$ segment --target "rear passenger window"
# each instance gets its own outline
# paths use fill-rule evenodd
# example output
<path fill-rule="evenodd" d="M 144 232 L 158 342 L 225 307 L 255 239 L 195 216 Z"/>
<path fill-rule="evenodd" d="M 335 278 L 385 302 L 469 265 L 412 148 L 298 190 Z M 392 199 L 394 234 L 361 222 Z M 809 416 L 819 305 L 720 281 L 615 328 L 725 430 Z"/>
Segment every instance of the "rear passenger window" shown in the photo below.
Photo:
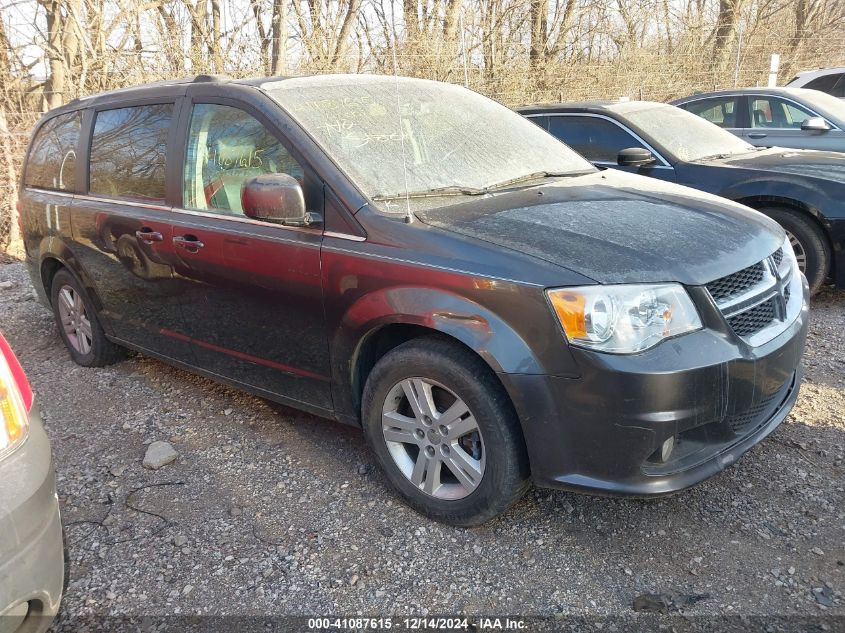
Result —
<path fill-rule="evenodd" d="M 680 107 L 702 118 L 723 128 L 735 128 L 739 127 L 737 123 L 737 98 L 732 96 L 708 99 L 704 99 L 681 105 Z"/>
<path fill-rule="evenodd" d="M 173 104 L 156 104 L 101 111 L 97 113 L 90 154 L 90 192 L 95 194 L 160 202 L 165 200 L 166 143 L 173 112 Z"/>
<path fill-rule="evenodd" d="M 297 179 L 302 186 L 304 177 L 303 169 L 274 135 L 252 116 L 235 107 L 211 104 L 196 104 L 193 109 L 187 145 L 183 192 L 185 207 L 227 215 L 243 215 L 241 203 L 241 186 L 251 177 L 271 173 L 285 173 Z"/>
<path fill-rule="evenodd" d="M 550 120 L 549 131 L 556 137 L 561 140 L 590 161 L 616 163 L 619 152 L 623 149 L 634 148 L 643 148 L 642 144 L 628 132 L 615 123 L 602 118 L 579 116 L 551 116 Z"/>
<path fill-rule="evenodd" d="M 80 111 L 67 114 L 58 116 L 49 120 L 42 125 L 32 143 L 25 171 L 25 185 L 56 190 L 75 190 L 75 171 L 77 143 L 79 138 L 82 115 Z"/>

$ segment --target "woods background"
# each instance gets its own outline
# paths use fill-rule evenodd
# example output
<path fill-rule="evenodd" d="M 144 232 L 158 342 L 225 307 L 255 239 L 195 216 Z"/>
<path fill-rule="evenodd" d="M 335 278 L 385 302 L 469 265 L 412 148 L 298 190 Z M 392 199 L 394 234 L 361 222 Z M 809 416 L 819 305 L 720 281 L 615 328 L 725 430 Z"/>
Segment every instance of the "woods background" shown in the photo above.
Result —
<path fill-rule="evenodd" d="M 343 72 L 397 73 L 464 84 L 508 105 L 554 100 L 630 97 L 664 101 L 700 90 L 766 84 L 771 53 L 781 54 L 780 82 L 788 81 L 798 70 L 845 64 L 845 0 L 133 0 L 0 0 L 0 249 L 16 244 L 15 198 L 21 159 L 33 125 L 42 112 L 82 95 L 155 80 L 205 73 L 245 76 Z"/>

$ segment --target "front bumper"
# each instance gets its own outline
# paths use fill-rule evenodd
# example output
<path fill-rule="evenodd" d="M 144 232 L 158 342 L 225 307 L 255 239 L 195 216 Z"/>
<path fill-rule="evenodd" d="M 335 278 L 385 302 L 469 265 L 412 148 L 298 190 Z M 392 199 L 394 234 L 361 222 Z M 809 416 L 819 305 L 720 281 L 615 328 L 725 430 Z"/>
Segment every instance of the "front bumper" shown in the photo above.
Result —
<path fill-rule="evenodd" d="M 46 631 L 57 613 L 63 590 L 64 578 L 64 553 L 61 523 L 50 444 L 40 420 L 37 409 L 34 405 L 30 415 L 29 435 L 22 445 L 0 462 L 0 617 L 0 630 L 27 633 Z"/>
<path fill-rule="evenodd" d="M 808 325 L 807 289 L 804 281 L 804 304 L 796 320 L 776 338 L 758 347 L 745 346 L 728 331 L 706 329 L 664 342 L 644 353 L 626 356 L 597 353 L 571 348 L 581 370 L 580 378 L 506 374 L 500 376 L 520 416 L 533 474 L 536 485 L 613 495 L 653 496 L 675 492 L 695 484 L 723 470 L 782 423 L 797 399 L 801 378 L 800 364 Z M 658 459 L 660 445 L 670 437 L 675 439 L 675 449 L 664 464 Z"/>

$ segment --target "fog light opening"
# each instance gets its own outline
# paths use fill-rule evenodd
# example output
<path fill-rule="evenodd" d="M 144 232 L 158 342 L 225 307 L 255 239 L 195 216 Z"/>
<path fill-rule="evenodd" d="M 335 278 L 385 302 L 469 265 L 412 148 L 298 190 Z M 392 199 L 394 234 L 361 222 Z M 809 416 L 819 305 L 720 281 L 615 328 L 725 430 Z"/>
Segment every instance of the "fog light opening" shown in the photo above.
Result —
<path fill-rule="evenodd" d="M 659 451 L 659 462 L 666 463 L 670 458 L 674 448 L 675 440 L 674 435 L 663 442 Z"/>

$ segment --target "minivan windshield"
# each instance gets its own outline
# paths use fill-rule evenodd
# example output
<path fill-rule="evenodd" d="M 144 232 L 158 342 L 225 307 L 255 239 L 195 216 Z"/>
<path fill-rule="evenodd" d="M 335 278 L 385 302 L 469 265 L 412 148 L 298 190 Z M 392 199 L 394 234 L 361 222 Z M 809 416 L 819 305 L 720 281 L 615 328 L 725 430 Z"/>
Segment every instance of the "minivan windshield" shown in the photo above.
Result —
<path fill-rule="evenodd" d="M 678 160 L 690 162 L 707 158 L 736 155 L 756 151 L 755 147 L 747 143 L 731 133 L 704 119 L 683 109 L 670 105 L 647 102 L 631 102 L 612 105 L 612 110 L 620 115 L 643 134 L 652 138 L 654 142 L 662 146 Z"/>
<path fill-rule="evenodd" d="M 581 174 L 596 171 L 586 160 L 533 123 L 498 103 L 462 87 L 427 80 L 365 75 L 337 75 L 331 76 L 287 79 L 262 86 L 313 138 L 366 195 L 377 200 L 411 196 L 476 194 L 517 182 L 549 176 Z"/>

